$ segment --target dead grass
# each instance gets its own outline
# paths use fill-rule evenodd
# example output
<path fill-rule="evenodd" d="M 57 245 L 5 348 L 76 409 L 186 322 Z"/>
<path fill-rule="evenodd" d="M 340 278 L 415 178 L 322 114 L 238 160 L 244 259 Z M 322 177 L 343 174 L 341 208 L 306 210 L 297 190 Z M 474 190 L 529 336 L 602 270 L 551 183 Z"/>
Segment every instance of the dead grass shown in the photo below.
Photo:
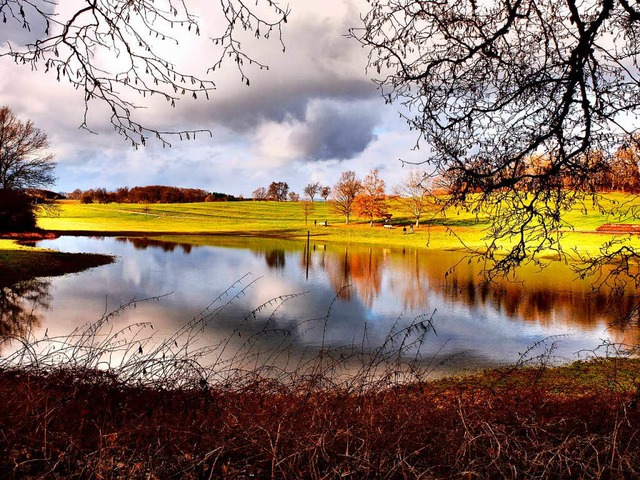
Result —
<path fill-rule="evenodd" d="M 6 478 L 479 478 L 637 478 L 640 473 L 640 418 L 636 393 L 599 386 L 559 393 L 538 383 L 530 371 L 520 371 L 497 389 L 487 389 L 481 377 L 472 381 L 417 384 L 358 393 L 316 389 L 310 384 L 285 385 L 264 379 L 233 385 L 209 387 L 205 384 L 171 390 L 124 384 L 106 372 L 83 370 L 4 370 L 0 374 L 0 451 L 0 477 Z"/>
<path fill-rule="evenodd" d="M 288 341 L 259 357 L 251 349 L 251 335 L 230 357 L 222 354 L 232 346 L 229 340 L 196 349 L 197 333 L 211 323 L 234 300 L 222 296 L 170 338 L 154 343 L 145 325 L 119 330 L 112 328 L 112 313 L 64 338 L 13 338 L 22 345 L 0 361 L 0 478 L 95 478 L 152 479 L 271 478 L 286 479 L 357 478 L 568 479 L 639 478 L 640 470 L 639 360 L 627 358 L 603 359 L 556 368 L 546 368 L 553 350 L 525 359 L 513 368 L 489 371 L 476 376 L 428 382 L 429 365 L 415 360 L 423 337 L 431 333 L 431 318 L 421 317 L 390 332 L 384 345 L 373 351 L 321 350 L 317 356 L 294 359 Z M 283 296 L 255 309 L 250 315 L 265 314 L 264 328 L 252 337 L 281 334 L 269 322 L 277 308 L 294 296 Z M 264 360 L 287 356 L 290 370 Z M 203 367 L 202 358 L 217 353 L 218 363 Z M 360 368 L 353 371 L 354 360 L 363 360 Z M 324 322 L 328 315 L 311 321 Z"/>

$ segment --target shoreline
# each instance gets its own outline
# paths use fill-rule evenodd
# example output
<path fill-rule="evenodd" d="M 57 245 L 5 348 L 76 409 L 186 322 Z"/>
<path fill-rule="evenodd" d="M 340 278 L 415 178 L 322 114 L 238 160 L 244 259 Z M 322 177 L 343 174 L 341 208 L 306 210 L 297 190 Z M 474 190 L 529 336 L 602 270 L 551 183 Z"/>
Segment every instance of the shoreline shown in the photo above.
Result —
<path fill-rule="evenodd" d="M 28 281 L 42 277 L 52 277 L 75 273 L 115 262 L 115 256 L 111 255 L 84 253 L 71 253 L 35 248 L 27 244 L 34 242 L 57 238 L 52 232 L 39 231 L 37 232 L 15 233 L 8 233 L 0 235 L 0 242 L 14 244 L 18 247 L 4 248 L 0 243 L 0 287 L 9 287 L 18 283 Z"/>

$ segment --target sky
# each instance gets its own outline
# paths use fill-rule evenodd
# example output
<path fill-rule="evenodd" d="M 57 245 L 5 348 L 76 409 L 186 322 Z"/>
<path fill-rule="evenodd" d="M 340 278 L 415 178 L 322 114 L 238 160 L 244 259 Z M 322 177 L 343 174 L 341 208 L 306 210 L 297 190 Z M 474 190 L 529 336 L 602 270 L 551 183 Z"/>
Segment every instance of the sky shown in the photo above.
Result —
<path fill-rule="evenodd" d="M 322 2 L 289 0 L 291 12 L 284 30 L 285 53 L 276 38 L 259 42 L 248 36 L 243 47 L 270 69 L 247 69 L 250 86 L 245 85 L 232 62 L 210 75 L 217 87 L 209 99 L 184 97 L 173 109 L 163 101 L 136 98 L 136 102 L 146 108 L 135 111 L 145 125 L 164 130 L 209 129 L 213 135 L 198 135 L 195 140 L 172 140 L 172 148 L 164 148 L 156 141 L 137 149 L 113 130 L 103 106 L 89 102 L 89 126 L 94 133 L 79 128 L 83 120 L 84 96 L 67 83 L 57 82 L 54 74 L 15 64 L 7 57 L 0 58 L 0 105 L 7 105 L 23 120 L 31 119 L 36 126 L 47 133 L 57 162 L 55 191 L 68 192 L 77 189 L 130 187 L 138 185 L 174 185 L 249 197 L 255 188 L 266 187 L 273 181 L 285 181 L 298 194 L 310 181 L 333 186 L 343 171 L 354 170 L 361 178 L 373 169 L 378 168 L 390 192 L 407 171 L 400 160 L 419 162 L 426 157 L 427 149 L 414 150 L 417 136 L 400 117 L 401 104 L 386 105 L 366 68 L 368 52 L 354 40 L 346 37 L 349 28 L 361 26 L 360 16 L 367 12 L 366 0 L 326 0 Z M 183 36 L 178 45 L 158 43 L 158 48 L 180 67 L 200 76 L 208 76 L 206 71 L 215 61 L 215 48 L 210 40 L 220 25 L 220 16 L 212 2 L 193 0 L 188 5 L 198 15 L 202 33 L 199 38 Z M 11 22 L 0 28 L 0 45 L 24 43 L 25 34 Z M 74 7 L 72 2 L 63 2 L 68 9 Z"/>

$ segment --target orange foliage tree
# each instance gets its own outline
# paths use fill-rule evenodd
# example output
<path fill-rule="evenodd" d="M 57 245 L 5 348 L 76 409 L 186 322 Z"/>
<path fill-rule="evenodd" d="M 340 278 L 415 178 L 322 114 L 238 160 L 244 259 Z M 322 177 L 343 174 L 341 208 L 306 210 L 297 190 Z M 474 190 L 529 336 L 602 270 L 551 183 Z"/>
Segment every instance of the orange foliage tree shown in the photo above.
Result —
<path fill-rule="evenodd" d="M 385 191 L 385 182 L 379 176 L 379 171 L 375 168 L 365 177 L 362 183 L 362 188 L 354 200 L 353 205 L 354 214 L 360 217 L 368 218 L 370 222 L 370 226 L 373 226 L 373 222 L 374 218 L 382 216 L 387 210 L 387 197 Z"/>

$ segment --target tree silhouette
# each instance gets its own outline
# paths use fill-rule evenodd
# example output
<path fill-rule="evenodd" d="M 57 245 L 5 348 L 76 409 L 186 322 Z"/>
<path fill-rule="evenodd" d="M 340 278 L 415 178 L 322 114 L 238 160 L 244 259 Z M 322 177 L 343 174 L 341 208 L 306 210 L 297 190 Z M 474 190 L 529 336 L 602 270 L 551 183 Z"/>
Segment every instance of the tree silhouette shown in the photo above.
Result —
<path fill-rule="evenodd" d="M 563 253 L 559 243 L 561 230 L 568 227 L 561 215 L 591 195 L 595 202 L 593 177 L 602 169 L 601 155 L 610 163 L 620 142 L 638 143 L 632 135 L 635 125 L 629 121 L 640 110 L 640 6 L 626 0 L 595 0 L 591 2 L 523 0 L 509 0 L 440 2 L 372 0 L 362 28 L 352 30 L 350 34 L 370 50 L 369 68 L 379 73 L 377 82 L 388 102 L 400 101 L 407 107 L 405 119 L 419 134 L 418 143 L 428 143 L 431 151 L 424 161 L 449 180 L 450 202 L 486 214 L 492 220 L 485 253 L 495 272 L 506 272 L 525 261 L 536 260 L 542 250 L 551 249 Z M 526 167 L 528 160 L 536 156 L 546 158 L 546 168 L 534 170 Z M 508 255 L 499 259 L 495 255 L 504 244 L 510 244 Z M 571 178 L 570 190 L 563 182 Z"/>
<path fill-rule="evenodd" d="M 68 81 L 83 94 L 85 101 L 85 112 L 81 127 L 88 128 L 87 117 L 90 101 L 94 100 L 107 105 L 113 127 L 135 145 L 144 144 L 150 136 L 155 136 L 168 146 L 167 135 L 174 134 L 190 139 L 197 131 L 168 132 L 144 126 L 135 119 L 133 113 L 136 107 L 132 97 L 156 95 L 174 106 L 185 95 L 207 98 L 216 85 L 208 75 L 202 76 L 177 68 L 166 55 L 166 45 L 178 45 L 180 35 L 200 35 L 200 27 L 197 15 L 189 9 L 186 1 L 151 2 L 146 0 L 100 0 L 80 2 L 77 7 L 66 10 L 59 8 L 57 1 L 32 2 L 27 0 L 8 0 L 0 3 L 0 15 L 7 27 L 18 26 L 31 33 L 30 38 L 25 44 L 10 44 L 0 51 L 0 56 L 11 56 L 17 64 L 34 68 L 42 67 L 61 81 Z M 240 73 L 240 80 L 248 85 L 247 64 L 261 68 L 269 68 L 247 54 L 241 47 L 242 32 L 247 32 L 258 38 L 277 36 L 282 43 L 282 25 L 287 22 L 289 10 L 270 0 L 258 0 L 250 5 L 241 0 L 220 0 L 212 3 L 217 6 L 217 14 L 224 26 L 219 36 L 211 39 L 220 54 L 214 57 L 207 73 L 214 71 L 226 60 L 233 62 Z"/>
<path fill-rule="evenodd" d="M 17 190 L 32 188 L 46 187 L 54 183 L 55 177 L 53 173 L 55 166 L 52 154 L 48 152 L 49 142 L 46 134 L 35 126 L 31 121 L 21 122 L 9 107 L 0 107 L 0 189 Z"/>
<path fill-rule="evenodd" d="M 35 195 L 28 195 L 25 189 L 31 189 L 50 186 L 55 180 L 54 172 L 55 164 L 52 154 L 48 152 L 49 142 L 46 134 L 34 126 L 31 121 L 23 122 L 16 117 L 10 108 L 5 106 L 0 108 L 0 231 L 24 231 L 33 230 L 36 225 L 35 214 L 36 204 Z M 43 202 L 47 201 L 42 197 Z"/>

